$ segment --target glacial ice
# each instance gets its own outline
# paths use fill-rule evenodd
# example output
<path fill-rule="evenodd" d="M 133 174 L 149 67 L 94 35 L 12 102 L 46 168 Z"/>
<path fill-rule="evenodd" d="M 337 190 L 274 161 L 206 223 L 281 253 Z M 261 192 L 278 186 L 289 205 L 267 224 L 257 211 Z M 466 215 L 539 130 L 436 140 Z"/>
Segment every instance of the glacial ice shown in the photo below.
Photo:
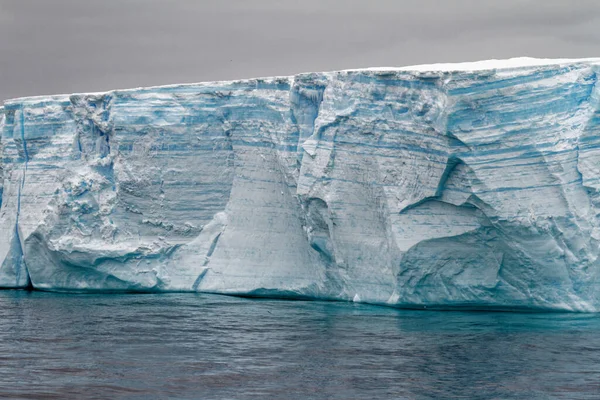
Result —
<path fill-rule="evenodd" d="M 522 58 L 513 60 L 300 74 L 295 76 L 121 90 L 100 93 L 33 97 L 7 100 L 1 110 L 2 204 L 0 211 L 0 286 L 69 292 L 106 291 L 179 291 L 356 301 L 402 307 L 595 311 L 600 310 L 600 90 L 598 84 L 600 59 L 542 60 Z"/>

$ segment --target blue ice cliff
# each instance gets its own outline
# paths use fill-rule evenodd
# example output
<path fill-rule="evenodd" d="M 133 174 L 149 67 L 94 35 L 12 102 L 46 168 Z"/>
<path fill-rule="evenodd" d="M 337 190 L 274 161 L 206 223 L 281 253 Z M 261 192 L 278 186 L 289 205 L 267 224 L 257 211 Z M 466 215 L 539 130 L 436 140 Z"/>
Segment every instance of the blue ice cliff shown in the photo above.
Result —
<path fill-rule="evenodd" d="M 296 76 L 112 91 L 104 93 L 22 98 L 6 101 L 0 115 L 3 186 L 0 216 L 0 287 L 61 291 L 191 291 L 257 296 L 350 300 L 403 307 L 600 311 L 600 59 L 574 60 L 513 59 L 504 61 L 300 74 Z"/>

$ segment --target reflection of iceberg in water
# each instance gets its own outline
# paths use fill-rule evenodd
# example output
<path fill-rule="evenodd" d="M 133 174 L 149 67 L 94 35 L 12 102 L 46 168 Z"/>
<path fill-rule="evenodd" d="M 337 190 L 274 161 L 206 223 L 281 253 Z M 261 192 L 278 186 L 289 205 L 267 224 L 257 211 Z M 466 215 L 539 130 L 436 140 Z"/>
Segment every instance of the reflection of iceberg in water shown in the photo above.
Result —
<path fill-rule="evenodd" d="M 197 291 L 245 295 L 337 299 L 412 307 L 523 308 L 594 311 L 600 306 L 598 291 L 598 217 L 600 165 L 597 60 L 545 60 L 517 59 L 508 61 L 303 74 L 297 76 L 116 91 L 97 94 L 24 98 L 4 102 L 2 143 L 4 184 L 0 220 L 0 285 L 5 286 L 67 291 Z"/>

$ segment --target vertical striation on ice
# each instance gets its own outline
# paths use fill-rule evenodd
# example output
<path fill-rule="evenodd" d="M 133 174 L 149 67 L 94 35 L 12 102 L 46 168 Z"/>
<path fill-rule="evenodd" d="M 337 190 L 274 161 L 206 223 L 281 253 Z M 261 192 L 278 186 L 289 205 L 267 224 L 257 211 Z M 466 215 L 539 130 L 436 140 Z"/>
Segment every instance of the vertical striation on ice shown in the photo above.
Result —
<path fill-rule="evenodd" d="M 596 311 L 600 308 L 600 219 L 600 92 L 597 85 L 600 60 L 516 60 L 302 74 L 295 76 L 8 100 L 0 110 L 2 191 L 0 217 L 0 287 L 66 291 L 196 291 L 244 295 L 334 299 L 411 307 L 533 309 Z"/>

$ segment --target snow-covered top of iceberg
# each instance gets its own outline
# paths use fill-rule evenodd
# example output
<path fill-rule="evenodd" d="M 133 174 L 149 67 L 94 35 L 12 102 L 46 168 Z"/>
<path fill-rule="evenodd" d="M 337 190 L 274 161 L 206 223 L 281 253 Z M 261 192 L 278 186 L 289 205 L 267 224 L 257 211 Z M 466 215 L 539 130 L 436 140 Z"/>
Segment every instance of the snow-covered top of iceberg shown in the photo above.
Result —
<path fill-rule="evenodd" d="M 324 72 L 324 74 L 351 73 L 364 71 L 375 72 L 390 72 L 394 71 L 421 74 L 425 72 L 437 73 L 458 72 L 470 72 L 492 70 L 507 70 L 558 65 L 581 64 L 600 64 L 600 58 L 558 59 L 545 59 L 526 57 L 519 57 L 502 60 L 485 60 L 473 62 L 428 64 L 400 67 L 376 67 L 352 69 L 337 71 Z M 80 93 L 56 95 L 28 96 L 4 100 L 5 104 L 43 101 L 47 99 L 54 100 L 65 99 L 72 95 L 102 95 L 117 92 L 132 92 L 144 90 L 163 89 L 191 86 L 220 86 L 228 84 L 243 83 L 262 81 L 272 82 L 280 80 L 291 80 L 296 76 L 315 74 L 308 72 L 290 76 L 260 77 L 243 79 L 215 81 L 142 87 L 127 89 L 120 89 L 103 92 Z"/>
<path fill-rule="evenodd" d="M 556 65 L 586 63 L 591 64 L 600 63 L 600 58 L 561 59 L 545 59 L 526 57 L 518 57 L 509 59 L 499 60 L 495 59 L 472 62 L 426 64 L 402 67 L 398 68 L 394 67 L 367 68 L 367 70 L 376 71 L 386 71 L 393 70 L 421 72 L 462 72 L 524 68 L 531 67 L 539 67 Z M 351 70 L 355 72 L 360 70 Z"/>

